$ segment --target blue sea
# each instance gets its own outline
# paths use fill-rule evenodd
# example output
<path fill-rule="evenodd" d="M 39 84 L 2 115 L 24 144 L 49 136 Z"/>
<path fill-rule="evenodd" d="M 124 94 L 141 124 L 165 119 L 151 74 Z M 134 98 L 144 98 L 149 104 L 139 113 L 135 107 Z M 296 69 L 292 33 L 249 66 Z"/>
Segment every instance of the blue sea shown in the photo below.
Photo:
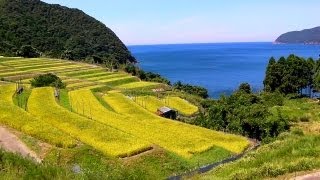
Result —
<path fill-rule="evenodd" d="M 238 87 L 241 82 L 249 82 L 254 90 L 259 90 L 263 89 L 263 82 L 266 66 L 271 56 L 278 58 L 292 54 L 298 55 L 306 58 L 311 57 L 315 59 L 319 59 L 320 49 L 319 45 L 277 44 L 269 43 L 214 43 L 212 44 L 188 44 L 166 45 L 148 45 L 130 46 L 128 47 L 139 62 L 139 66 L 144 70 L 158 73 L 169 79 L 173 83 L 179 81 L 195 85 L 199 85 L 207 88 L 212 98 L 217 98 L 222 94 L 230 94 Z"/>

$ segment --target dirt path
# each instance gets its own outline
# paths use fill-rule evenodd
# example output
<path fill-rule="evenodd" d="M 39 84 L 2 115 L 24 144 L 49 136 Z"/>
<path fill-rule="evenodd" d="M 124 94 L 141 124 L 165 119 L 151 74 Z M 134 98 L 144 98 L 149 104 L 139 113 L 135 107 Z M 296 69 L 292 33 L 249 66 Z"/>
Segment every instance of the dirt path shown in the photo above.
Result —
<path fill-rule="evenodd" d="M 17 136 L 10 132 L 5 128 L 0 126 L 0 147 L 7 151 L 20 154 L 24 157 L 30 157 L 40 164 L 41 160 L 37 155 L 37 154 L 28 148 Z"/>
<path fill-rule="evenodd" d="M 317 172 L 313 173 L 305 175 L 299 176 L 298 176 L 290 179 L 293 180 L 319 180 L 320 178 L 320 172 Z"/>

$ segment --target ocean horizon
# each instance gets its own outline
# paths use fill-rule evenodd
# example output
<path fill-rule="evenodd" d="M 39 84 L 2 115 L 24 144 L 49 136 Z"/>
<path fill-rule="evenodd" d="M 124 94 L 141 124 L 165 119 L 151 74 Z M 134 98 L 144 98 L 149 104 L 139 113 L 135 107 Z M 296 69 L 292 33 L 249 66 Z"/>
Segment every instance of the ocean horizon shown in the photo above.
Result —
<path fill-rule="evenodd" d="M 146 71 L 150 71 L 158 73 L 167 78 L 173 83 L 180 81 L 194 85 L 202 86 L 208 89 L 210 97 L 217 98 L 223 94 L 228 95 L 235 91 L 241 83 L 248 82 L 254 91 L 258 91 L 263 89 L 263 81 L 267 64 L 271 57 L 279 58 L 282 56 L 288 56 L 292 54 L 306 58 L 311 57 L 315 59 L 319 59 L 320 49 L 320 45 L 286 44 L 278 44 L 271 42 L 228 42 L 224 43 L 201 43 L 179 44 L 138 45 L 132 45 L 128 46 L 133 55 L 137 58 L 139 66 Z"/>

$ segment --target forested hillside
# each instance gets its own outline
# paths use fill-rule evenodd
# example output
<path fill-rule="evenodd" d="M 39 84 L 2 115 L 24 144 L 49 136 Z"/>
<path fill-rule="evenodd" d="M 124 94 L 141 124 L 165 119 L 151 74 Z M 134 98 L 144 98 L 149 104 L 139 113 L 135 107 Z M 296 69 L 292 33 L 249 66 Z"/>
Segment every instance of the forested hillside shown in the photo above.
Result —
<path fill-rule="evenodd" d="M 316 28 L 301 30 L 303 31 L 294 31 L 283 34 L 279 37 L 276 40 L 277 43 L 292 43 L 311 44 L 319 44 L 320 42 L 320 27 L 314 27 Z"/>
<path fill-rule="evenodd" d="M 53 5 L 42 2 L 39 0 L 0 0 L 0 55 L 14 56 L 23 45 L 30 45 L 46 56 L 57 58 L 63 57 L 64 59 L 79 60 L 88 59 L 94 57 L 102 60 L 100 63 L 104 61 L 114 61 L 121 64 L 128 62 L 136 62 L 135 58 L 130 53 L 126 47 L 116 35 L 113 31 L 100 22 L 77 9 L 72 9 L 58 5 Z"/>

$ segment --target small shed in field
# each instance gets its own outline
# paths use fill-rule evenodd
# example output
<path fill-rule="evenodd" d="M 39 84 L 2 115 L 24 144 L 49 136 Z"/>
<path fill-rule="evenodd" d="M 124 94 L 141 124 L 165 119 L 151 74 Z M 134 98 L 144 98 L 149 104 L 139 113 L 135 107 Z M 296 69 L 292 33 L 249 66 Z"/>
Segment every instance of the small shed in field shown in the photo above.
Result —
<path fill-rule="evenodd" d="M 162 117 L 171 119 L 175 120 L 177 117 L 177 111 L 172 109 L 168 107 L 162 107 L 157 110 L 157 114 Z"/>

